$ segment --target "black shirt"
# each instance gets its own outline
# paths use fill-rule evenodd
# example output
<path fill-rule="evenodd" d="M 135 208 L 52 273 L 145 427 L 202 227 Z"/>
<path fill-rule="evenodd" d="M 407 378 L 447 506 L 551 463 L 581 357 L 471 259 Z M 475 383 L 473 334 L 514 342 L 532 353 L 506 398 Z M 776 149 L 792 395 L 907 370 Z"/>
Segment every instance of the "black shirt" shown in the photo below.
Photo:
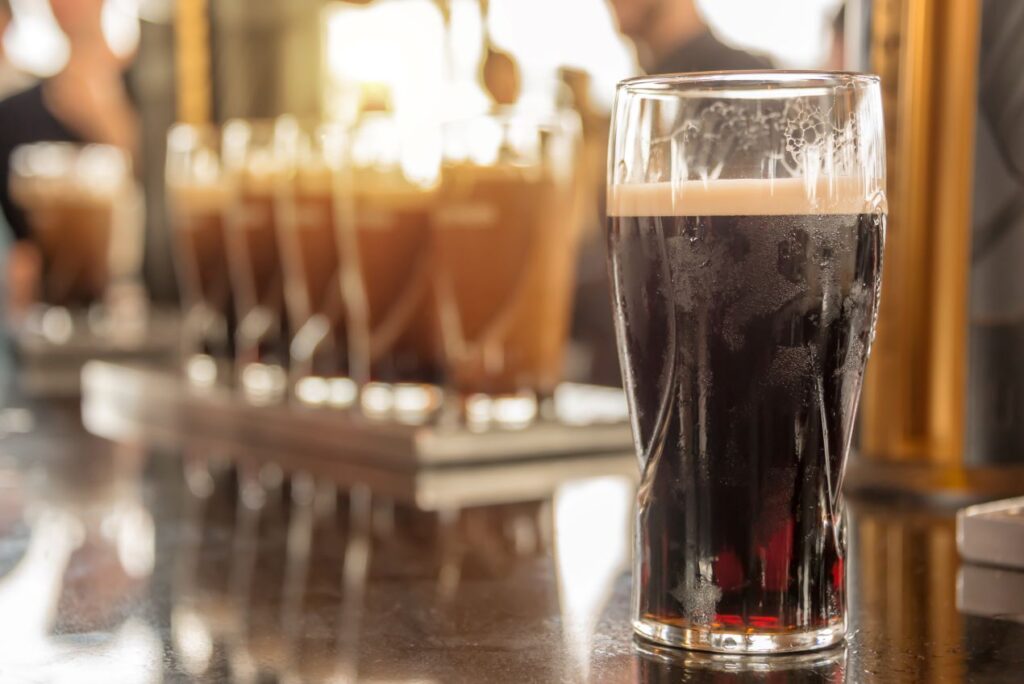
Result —
<path fill-rule="evenodd" d="M 763 70 L 772 68 L 770 62 L 766 59 L 741 50 L 730 47 L 718 40 L 710 31 L 706 30 L 683 43 L 658 62 L 651 74 L 705 71 L 736 70 Z"/>
<path fill-rule="evenodd" d="M 81 138 L 62 124 L 49 110 L 44 103 L 42 83 L 0 101 L 0 206 L 16 238 L 20 240 L 29 236 L 29 228 L 23 212 L 11 199 L 9 188 L 9 178 L 12 152 L 19 146 L 44 141 L 71 142 L 82 142 Z"/>

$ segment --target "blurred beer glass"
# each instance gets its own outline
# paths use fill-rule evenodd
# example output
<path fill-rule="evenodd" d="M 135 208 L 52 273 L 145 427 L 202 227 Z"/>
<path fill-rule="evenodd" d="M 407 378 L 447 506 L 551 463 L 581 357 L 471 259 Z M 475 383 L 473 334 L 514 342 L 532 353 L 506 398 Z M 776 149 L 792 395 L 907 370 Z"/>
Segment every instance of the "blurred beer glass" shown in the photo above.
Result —
<path fill-rule="evenodd" d="M 439 403 L 440 373 L 430 251 L 430 209 L 434 199 L 439 152 L 436 133 L 404 129 L 397 120 L 386 114 L 367 114 L 351 128 L 348 161 L 341 186 L 343 199 L 339 220 L 346 297 L 349 314 L 349 337 L 353 375 L 364 382 L 360 399 L 367 414 L 428 415 Z"/>
<path fill-rule="evenodd" d="M 33 237 L 41 252 L 42 266 L 38 295 L 43 305 L 39 310 L 43 333 L 61 331 L 50 338 L 64 339 L 73 332 L 70 311 L 89 310 L 90 325 L 111 323 L 111 317 L 121 312 L 136 318 L 125 323 L 141 323 L 139 308 L 125 307 L 133 293 L 135 303 L 141 295 L 139 282 L 142 248 L 142 211 L 141 196 L 132 175 L 130 159 L 124 152 L 112 146 L 94 145 L 81 146 L 67 143 L 37 143 L 17 148 L 12 155 L 10 185 L 12 197 L 26 213 Z M 52 324 L 59 319 L 63 325 Z"/>
<path fill-rule="evenodd" d="M 540 115 L 509 109 L 446 125 L 439 197 L 432 216 L 433 242 L 438 303 L 447 380 L 468 422 L 528 422 L 536 416 L 540 399 L 551 396 L 561 378 L 571 307 L 577 239 L 576 172 L 580 130 L 578 117 L 569 111 Z"/>
<path fill-rule="evenodd" d="M 308 404 L 341 406 L 351 404 L 356 396 L 355 384 L 350 378 L 345 322 L 346 318 L 340 279 L 340 251 L 334 223 L 335 214 L 334 187 L 345 152 L 343 129 L 338 125 L 301 123 L 292 116 L 278 119 L 275 132 L 275 145 L 282 175 L 276 204 L 279 245 L 284 266 L 285 304 L 293 336 L 290 343 L 290 369 L 297 399 Z"/>
<path fill-rule="evenodd" d="M 282 398 L 287 384 L 286 367 L 288 362 L 289 328 L 285 309 L 283 265 L 277 237 L 275 203 L 282 175 L 282 163 L 275 150 L 274 122 L 233 120 L 225 124 L 222 140 L 223 161 L 229 196 L 225 222 L 228 251 L 228 261 L 238 319 L 235 337 L 236 365 L 240 388 L 248 398 L 261 403 Z"/>
<path fill-rule="evenodd" d="M 235 317 L 224 223 L 224 218 L 228 197 L 220 156 L 220 131 L 218 127 L 177 124 L 168 133 L 166 172 L 167 194 L 176 253 L 176 264 L 184 304 L 183 338 L 185 366 L 189 379 L 199 384 L 208 384 L 230 377 L 234 348 L 234 329 Z"/>

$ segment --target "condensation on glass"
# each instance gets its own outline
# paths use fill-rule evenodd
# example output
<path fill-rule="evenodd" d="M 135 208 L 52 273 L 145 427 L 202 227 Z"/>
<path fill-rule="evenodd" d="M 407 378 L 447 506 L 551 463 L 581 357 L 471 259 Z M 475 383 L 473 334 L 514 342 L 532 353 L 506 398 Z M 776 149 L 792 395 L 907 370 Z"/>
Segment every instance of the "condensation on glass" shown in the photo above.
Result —
<path fill-rule="evenodd" d="M 636 524 L 633 624 L 640 636 L 668 645 L 723 652 L 785 652 L 827 647 L 846 634 L 846 536 L 841 481 L 878 306 L 886 207 L 883 123 L 878 78 L 856 74 L 770 72 L 697 74 L 636 79 L 621 84 L 616 97 L 609 161 L 609 251 L 620 358 L 642 473 Z"/>

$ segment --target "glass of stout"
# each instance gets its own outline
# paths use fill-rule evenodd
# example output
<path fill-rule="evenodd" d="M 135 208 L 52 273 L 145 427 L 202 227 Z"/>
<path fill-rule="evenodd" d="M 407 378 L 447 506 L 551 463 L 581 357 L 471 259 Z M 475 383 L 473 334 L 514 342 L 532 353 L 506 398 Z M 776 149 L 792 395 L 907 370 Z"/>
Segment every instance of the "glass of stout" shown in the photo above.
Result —
<path fill-rule="evenodd" d="M 620 359 L 641 469 L 634 562 L 633 627 L 640 636 L 666 645 L 733 653 L 771 653 L 823 648 L 840 641 L 846 632 L 846 531 L 841 483 L 878 304 L 885 223 L 885 157 L 881 101 L 877 77 L 844 73 L 722 72 L 639 78 L 620 83 L 614 108 L 609 155 L 608 244 Z"/>
<path fill-rule="evenodd" d="M 205 385 L 230 379 L 233 370 L 235 319 L 233 291 L 228 269 L 228 252 L 224 222 L 229 196 L 222 168 L 220 151 L 221 133 L 217 126 L 178 124 L 169 130 L 165 174 L 169 212 L 176 253 L 175 264 L 181 286 L 184 311 L 182 330 L 186 374 L 190 380 Z"/>
<path fill-rule="evenodd" d="M 423 130 L 403 123 L 388 113 L 367 113 L 348 130 L 347 151 L 339 182 L 337 220 L 352 376 L 361 385 L 360 405 L 367 414 L 377 417 L 425 418 L 438 406 L 441 375 L 434 298 L 429 216 L 436 195 L 437 137 L 435 130 Z"/>
<path fill-rule="evenodd" d="M 558 111 L 543 115 L 509 108 L 445 125 L 443 133 L 443 159 L 438 196 L 431 219 L 434 274 L 447 383 L 468 422 L 527 422 L 537 415 L 540 400 L 552 396 L 561 378 L 571 310 L 578 231 L 577 208 L 577 164 L 580 147 L 580 121 L 574 111 Z"/>
<path fill-rule="evenodd" d="M 283 264 L 278 241 L 276 202 L 283 172 L 282 160 L 275 147 L 274 123 L 270 121 L 252 121 L 235 119 L 223 126 L 222 153 L 228 200 L 225 216 L 225 231 L 228 261 L 237 316 L 235 336 L 235 358 L 240 388 L 248 398 L 260 402 L 281 399 L 286 388 L 290 337 L 289 321 L 286 314 Z"/>
<path fill-rule="evenodd" d="M 275 146 L 281 174 L 276 204 L 276 220 L 285 286 L 285 306 L 293 334 L 289 348 L 290 368 L 296 398 L 305 403 L 337 406 L 348 405 L 355 399 L 356 389 L 349 375 L 348 347 L 346 335 L 346 314 L 342 293 L 339 243 L 335 228 L 336 186 L 345 153 L 343 128 L 335 124 L 302 122 L 292 116 L 282 116 L 275 125 Z"/>
<path fill-rule="evenodd" d="M 89 317 L 108 324 L 125 323 L 124 316 L 138 316 L 137 310 L 127 307 L 120 316 L 118 302 L 128 304 L 128 298 L 137 287 L 143 246 L 142 215 L 139 191 L 132 174 L 131 160 L 125 152 L 113 146 L 44 142 L 17 147 L 11 155 L 10 195 L 24 211 L 43 260 L 38 291 L 43 316 L 50 311 L 92 311 L 101 315 Z"/>

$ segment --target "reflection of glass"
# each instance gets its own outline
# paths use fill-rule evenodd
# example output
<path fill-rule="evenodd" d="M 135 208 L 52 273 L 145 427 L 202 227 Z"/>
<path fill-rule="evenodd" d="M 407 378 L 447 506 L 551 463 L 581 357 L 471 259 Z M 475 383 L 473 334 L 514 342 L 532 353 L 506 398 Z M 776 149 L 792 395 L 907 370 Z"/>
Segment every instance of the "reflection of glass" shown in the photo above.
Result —
<path fill-rule="evenodd" d="M 291 512 L 290 483 L 277 465 L 265 464 L 256 471 L 243 472 L 241 479 L 241 534 L 236 541 L 237 560 L 233 567 L 232 590 L 237 599 L 241 614 L 240 641 L 233 646 L 232 661 L 242 672 L 275 671 L 284 667 L 287 662 L 289 647 L 286 634 L 282 628 L 285 603 L 286 575 L 289 558 L 287 543 Z"/>
<path fill-rule="evenodd" d="M 232 598 L 232 543 L 239 527 L 238 486 L 235 469 L 225 464 L 185 454 L 185 476 L 187 487 L 183 504 L 184 520 L 183 546 L 177 555 L 174 585 L 175 602 L 171 617 L 171 632 L 176 654 L 186 671 L 196 677 L 223 668 L 226 662 L 228 645 L 238 639 L 240 617 L 237 603 Z"/>
<path fill-rule="evenodd" d="M 162 656 L 159 634 L 137 611 L 153 586 L 150 579 L 154 569 L 155 530 L 150 510 L 144 505 L 136 469 L 135 450 L 116 448 L 90 452 L 91 459 L 56 459 L 10 470 L 11 463 L 0 469 L 4 498 L 0 512 L 3 558 L 0 577 L 0 665 L 4 681 L 154 681 L 152 662 Z"/>
<path fill-rule="evenodd" d="M 345 266 L 352 275 L 347 292 L 351 320 L 350 337 L 354 370 L 361 379 L 390 384 L 429 384 L 438 382 L 435 318 L 433 314 L 428 214 L 434 195 L 431 187 L 415 176 L 416 152 L 430 140 L 416 139 L 389 117 L 369 116 L 352 129 L 350 154 L 351 168 L 347 178 L 347 210 L 340 223 L 343 257 L 352 261 Z"/>
<path fill-rule="evenodd" d="M 130 158 L 118 148 L 102 145 L 79 146 L 65 143 L 38 143 L 17 148 L 11 156 L 10 194 L 26 213 L 35 243 L 39 246 L 43 261 L 39 295 L 45 304 L 58 307 L 81 308 L 102 304 L 109 306 L 114 303 L 115 286 L 132 284 L 137 278 L 141 260 L 142 230 L 139 197 L 132 175 Z"/>
<path fill-rule="evenodd" d="M 286 306 L 293 334 L 289 349 L 292 376 L 296 379 L 296 396 L 307 403 L 337 403 L 339 398 L 354 399 L 355 389 L 348 377 L 348 355 L 339 262 L 340 253 L 334 223 L 334 185 L 344 153 L 342 134 L 337 127 L 329 125 L 303 126 L 291 117 L 283 117 L 276 123 L 275 144 L 282 173 L 277 205 L 277 224 L 284 269 Z"/>
<path fill-rule="evenodd" d="M 309 488 L 297 498 L 299 477 L 295 477 L 291 485 L 296 508 L 289 531 L 289 567 L 284 626 L 289 633 L 292 647 L 290 673 L 307 682 L 356 681 L 359 634 L 369 548 L 369 492 L 360 486 L 346 493 L 339 491 L 333 483 L 308 479 Z"/>
<path fill-rule="evenodd" d="M 960 563 L 956 541 L 956 521 L 950 510 L 932 509 L 923 506 L 907 507 L 901 502 L 870 501 L 851 500 L 851 566 L 857 571 L 850 579 L 850 589 L 857 606 L 852 627 L 857 635 L 857 649 L 851 649 L 852 664 L 859 669 L 875 668 L 879 662 L 885 662 L 886 672 L 897 671 L 908 681 L 971 680 L 960 661 L 942 663 L 942 654 L 957 652 L 972 639 L 966 633 L 968 623 L 956 608 L 957 572 Z"/>
<path fill-rule="evenodd" d="M 289 328 L 285 312 L 283 271 L 276 227 L 275 199 L 280 173 L 280 165 L 274 149 L 274 128 L 272 123 L 235 120 L 226 125 L 223 132 L 223 161 L 230 192 L 230 201 L 226 217 L 228 255 L 238 317 L 236 336 L 236 358 L 242 387 L 251 397 L 263 400 L 279 396 L 285 388 L 285 369 L 288 359 Z"/>
<path fill-rule="evenodd" d="M 507 110 L 496 114 L 447 125 L 444 134 L 444 159 L 439 196 L 432 219 L 438 298 L 446 368 L 452 388 L 462 396 L 523 396 L 527 402 L 551 394 L 560 379 L 570 310 L 576 238 L 573 198 L 578 122 L 572 114 L 539 117 Z"/>
<path fill-rule="evenodd" d="M 233 357 L 235 313 L 228 267 L 224 218 L 228 197 L 220 159 L 220 130 L 213 127 L 200 127 L 178 124 L 168 134 L 166 174 L 167 191 L 177 253 L 176 262 L 185 305 L 184 336 L 186 367 L 199 381 L 211 381 L 229 372 L 227 361 Z"/>
<path fill-rule="evenodd" d="M 772 652 L 822 648 L 842 639 L 846 629 L 845 518 L 840 485 L 877 307 L 884 222 L 884 148 L 878 78 L 846 74 L 740 73 L 638 79 L 622 83 L 617 94 L 609 165 L 609 247 L 620 354 L 636 443 L 644 472 L 639 496 L 633 627 L 643 636 L 670 645 L 726 652 Z"/>

